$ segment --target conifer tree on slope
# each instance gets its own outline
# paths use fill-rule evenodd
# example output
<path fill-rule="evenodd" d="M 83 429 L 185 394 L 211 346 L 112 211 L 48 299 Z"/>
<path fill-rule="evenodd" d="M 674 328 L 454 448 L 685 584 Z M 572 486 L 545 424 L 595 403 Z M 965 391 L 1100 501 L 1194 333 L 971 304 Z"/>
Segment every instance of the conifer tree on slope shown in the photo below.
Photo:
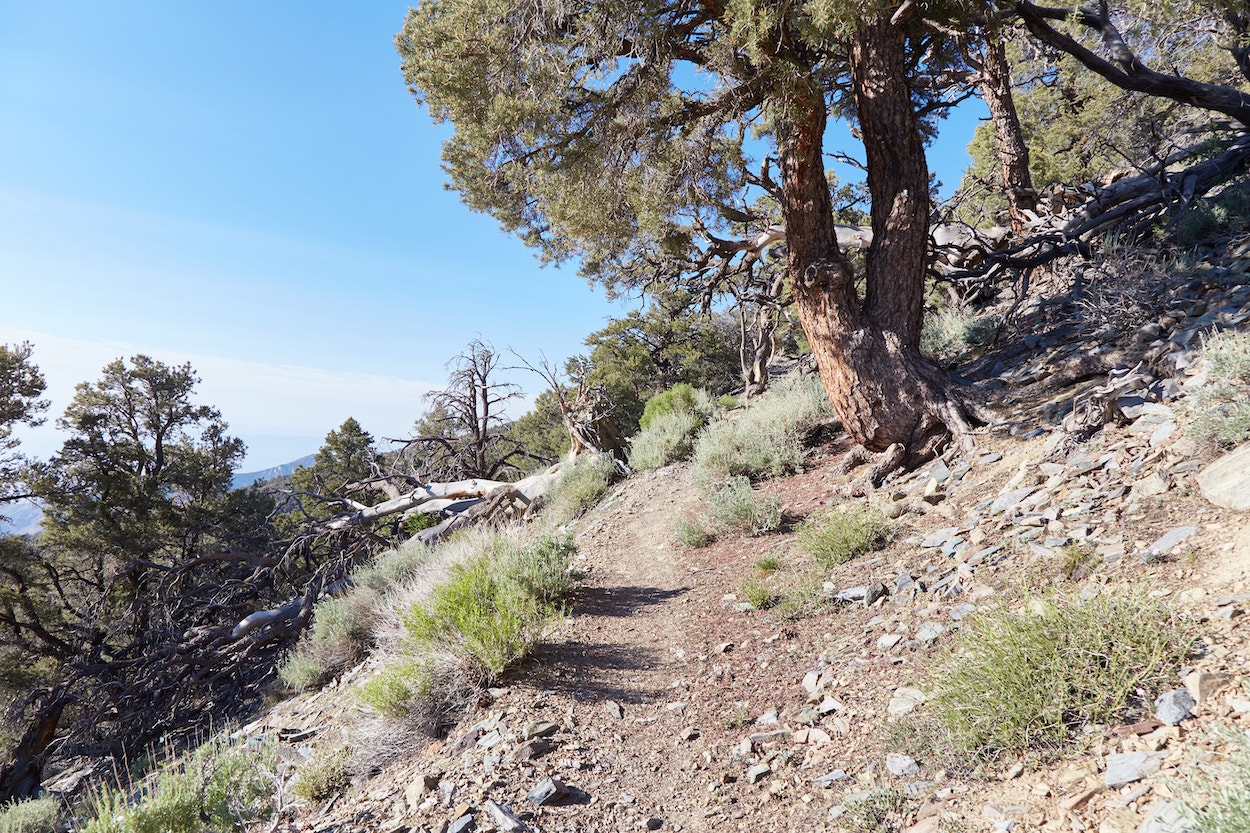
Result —
<path fill-rule="evenodd" d="M 469 207 L 490 213 L 551 261 L 577 257 L 587 278 L 615 289 L 689 285 L 727 279 L 739 264 L 758 254 L 765 214 L 752 210 L 759 194 L 770 196 L 784 220 L 787 266 L 796 306 L 832 406 L 852 438 L 870 451 L 887 452 L 873 479 L 898 463 L 918 463 L 952 434 L 969 446 L 973 425 L 992 416 L 919 352 L 930 209 L 924 135 L 943 106 L 943 70 L 962 61 L 933 22 L 952 28 L 991 12 L 1023 15 L 1031 31 L 1058 49 L 1086 49 L 1079 40 L 1048 35 L 1065 13 L 1021 3 L 995 10 L 986 4 L 843 2 L 829 0 L 784 4 L 752 0 L 700 2 L 516 2 L 512 0 L 428 0 L 410 12 L 397 42 L 409 88 L 437 121 L 450 121 L 456 130 L 444 147 L 444 166 Z M 855 269 L 837 245 L 826 165 L 825 132 L 830 117 L 853 116 L 862 137 L 874 236 L 858 290 Z M 1245 122 L 1234 95 L 1203 95 L 1142 72 L 1142 61 L 1120 55 L 1082 63 L 1115 83 L 1217 109 Z M 762 161 L 748 158 L 762 141 L 768 149 Z"/>

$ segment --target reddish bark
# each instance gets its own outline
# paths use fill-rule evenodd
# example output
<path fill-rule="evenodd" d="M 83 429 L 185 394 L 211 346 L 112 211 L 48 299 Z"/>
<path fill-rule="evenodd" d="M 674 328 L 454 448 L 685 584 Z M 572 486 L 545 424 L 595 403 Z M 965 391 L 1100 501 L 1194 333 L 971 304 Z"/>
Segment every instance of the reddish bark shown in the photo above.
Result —
<path fill-rule="evenodd" d="M 905 64 L 905 36 L 883 15 L 862 28 L 852 39 L 850 56 L 856 106 L 866 152 L 874 237 L 867 254 L 865 297 L 856 293 L 852 266 L 838 248 L 821 145 L 826 119 L 823 97 L 816 90 L 795 98 L 778 135 L 790 267 L 799 315 L 833 407 L 851 437 L 870 451 L 890 451 L 893 459 L 912 464 L 932 454 L 936 443 L 953 432 L 968 440 L 968 405 L 957 398 L 945 374 L 919 353 L 928 229 L 928 172 L 919 125 L 912 103 Z"/>

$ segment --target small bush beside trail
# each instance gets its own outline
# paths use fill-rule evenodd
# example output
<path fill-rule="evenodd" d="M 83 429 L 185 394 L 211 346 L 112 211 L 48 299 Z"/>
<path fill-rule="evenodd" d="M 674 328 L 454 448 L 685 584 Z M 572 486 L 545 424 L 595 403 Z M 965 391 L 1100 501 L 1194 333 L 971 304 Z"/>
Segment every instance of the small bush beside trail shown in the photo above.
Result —
<path fill-rule="evenodd" d="M 931 685 L 936 716 L 965 750 L 984 755 L 1059 747 L 1083 726 L 1131 719 L 1146 709 L 1188 653 L 1192 640 L 1174 616 L 1159 603 L 1144 596 L 1105 592 L 1086 601 L 1053 594 L 1031 600 L 1024 610 L 997 609 L 978 614 L 966 623 L 948 656 L 934 665 L 938 669 Z"/>
<path fill-rule="evenodd" d="M 564 469 L 548 495 L 546 515 L 553 523 L 562 524 L 574 520 L 602 500 L 612 485 L 620 477 L 620 471 L 614 458 L 608 454 L 587 454 L 580 456 Z"/>
<path fill-rule="evenodd" d="M 430 701 L 464 693 L 446 690 L 457 685 L 487 684 L 528 653 L 552 620 L 563 614 L 562 601 L 573 589 L 575 578 L 570 569 L 576 549 L 571 537 L 549 533 L 531 542 L 522 542 L 516 534 L 468 532 L 451 542 L 461 553 L 451 564 L 446 579 L 427 588 L 418 600 L 398 611 L 404 641 L 397 655 L 385 669 L 360 689 L 362 699 L 386 715 L 395 717 L 440 710 L 441 704 Z"/>
<path fill-rule="evenodd" d="M 852 505 L 808 518 L 797 529 L 798 541 L 801 549 L 808 553 L 816 562 L 826 569 L 882 547 L 890 541 L 893 535 L 893 525 L 876 510 L 861 505 Z"/>
<path fill-rule="evenodd" d="M 701 424 L 696 415 L 685 411 L 676 411 L 656 416 L 645 429 L 639 432 L 632 440 L 630 455 L 630 466 L 639 470 L 655 470 L 674 462 L 688 458 L 693 451 L 695 436 Z"/>
<path fill-rule="evenodd" d="M 814 376 L 785 378 L 735 419 L 729 419 L 710 424 L 699 434 L 692 459 L 695 479 L 703 484 L 720 483 L 733 476 L 745 476 L 753 480 L 780 476 L 797 471 L 801 467 L 807 434 L 815 427 L 833 420 L 833 414 L 819 379 Z"/>

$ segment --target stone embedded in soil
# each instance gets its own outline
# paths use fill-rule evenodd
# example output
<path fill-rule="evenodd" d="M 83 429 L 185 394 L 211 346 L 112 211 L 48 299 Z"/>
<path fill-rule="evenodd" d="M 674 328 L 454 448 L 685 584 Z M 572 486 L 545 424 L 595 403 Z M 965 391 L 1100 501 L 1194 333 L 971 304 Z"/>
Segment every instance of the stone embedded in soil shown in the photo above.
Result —
<path fill-rule="evenodd" d="M 926 644 L 930 644 L 935 641 L 946 632 L 946 628 L 941 624 L 934 622 L 925 622 L 920 627 L 917 632 L 915 637 L 917 641 Z"/>
<path fill-rule="evenodd" d="M 1196 475 L 1196 481 L 1203 496 L 1212 503 L 1218 506 L 1239 511 L 1250 510 L 1250 443 L 1246 443 L 1228 453 L 1208 466 Z"/>
<path fill-rule="evenodd" d="M 570 790 L 567 785 L 558 779 L 548 778 L 542 781 L 527 793 L 528 800 L 536 806 L 546 806 L 560 803 L 570 795 Z"/>
<path fill-rule="evenodd" d="M 1185 688 L 1196 703 L 1201 703 L 1209 699 L 1220 690 L 1230 685 L 1235 680 L 1231 674 L 1195 671 L 1187 675 L 1183 681 Z"/>
<path fill-rule="evenodd" d="M 522 740 L 528 740 L 534 738 L 544 738 L 549 737 L 555 734 L 559 731 L 559 725 L 550 721 L 535 721 L 528 724 L 522 731 Z"/>
<path fill-rule="evenodd" d="M 889 753 L 886 758 L 886 765 L 887 769 L 892 775 L 902 777 L 900 776 L 916 775 L 919 771 L 919 767 L 914 758 L 900 753 Z"/>
<path fill-rule="evenodd" d="M 514 760 L 532 760 L 540 757 L 551 751 L 554 747 L 552 743 L 542 738 L 531 738 L 518 746 L 512 751 L 511 758 Z"/>
<path fill-rule="evenodd" d="M 461 816 L 448 824 L 446 828 L 446 833 L 468 833 L 477 830 L 477 825 L 474 817 L 471 813 Z"/>
<path fill-rule="evenodd" d="M 1189 525 L 1174 528 L 1170 530 L 1154 542 L 1142 553 L 1142 557 L 1164 555 L 1190 537 L 1198 532 L 1198 527 Z"/>
<path fill-rule="evenodd" d="M 1155 717 L 1169 725 L 1175 725 L 1193 716 L 1191 709 L 1198 705 L 1188 691 L 1183 688 L 1178 688 L 1162 694 L 1155 701 Z"/>
<path fill-rule="evenodd" d="M 910 713 L 920 704 L 924 702 L 926 698 L 923 692 L 918 689 L 909 687 L 900 687 L 894 693 L 887 707 L 887 712 L 892 716 L 902 716 Z"/>
<path fill-rule="evenodd" d="M 1192 823 L 1183 814 L 1178 803 L 1171 801 L 1165 801 L 1156 807 L 1137 829 L 1136 833 L 1182 833 L 1193 829 Z"/>
<path fill-rule="evenodd" d="M 878 650 L 886 651 L 892 648 L 902 640 L 904 636 L 897 634 L 889 634 L 879 638 L 876 642 L 876 646 Z"/>
<path fill-rule="evenodd" d="M 624 715 L 624 708 L 618 703 L 612 700 L 608 700 L 603 703 L 603 710 L 611 717 L 615 719 L 623 719 Z"/>
<path fill-rule="evenodd" d="M 516 831 L 528 831 L 532 829 L 518 818 L 507 806 L 498 804 L 490 799 L 483 803 L 483 808 L 491 818 L 496 828 L 507 833 L 512 833 Z"/>
<path fill-rule="evenodd" d="M 772 772 L 771 767 L 766 763 L 759 763 L 748 769 L 746 777 L 749 784 L 756 784 Z"/>
<path fill-rule="evenodd" d="M 1128 753 L 1109 754 L 1106 758 L 1106 770 L 1104 774 L 1104 782 L 1107 788 L 1116 789 L 1139 780 L 1161 769 L 1162 753 L 1133 752 Z"/>

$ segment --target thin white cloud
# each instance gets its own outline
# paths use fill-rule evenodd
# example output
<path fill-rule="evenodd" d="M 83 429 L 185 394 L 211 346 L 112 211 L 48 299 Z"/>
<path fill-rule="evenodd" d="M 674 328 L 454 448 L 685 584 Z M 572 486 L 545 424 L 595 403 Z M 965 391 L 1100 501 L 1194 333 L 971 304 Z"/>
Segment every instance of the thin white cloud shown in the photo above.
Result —
<path fill-rule="evenodd" d="M 76 384 L 98 379 L 101 368 L 112 360 L 144 353 L 170 365 L 190 362 L 202 380 L 197 389 L 197 400 L 217 407 L 231 426 L 231 432 L 250 445 L 246 468 L 264 468 L 315 451 L 324 435 L 352 416 L 378 438 L 407 436 L 412 423 L 424 408 L 422 397 L 435 386 L 430 383 L 377 374 L 335 371 L 185 353 L 115 341 L 78 339 L 0 326 L 0 343 L 32 342 L 35 360 L 47 380 L 51 410 L 47 426 L 22 434 L 24 451 L 44 458 L 58 449 L 64 438 L 52 425 L 72 398 Z M 290 453 L 297 448 L 305 449 L 297 454 Z"/>

